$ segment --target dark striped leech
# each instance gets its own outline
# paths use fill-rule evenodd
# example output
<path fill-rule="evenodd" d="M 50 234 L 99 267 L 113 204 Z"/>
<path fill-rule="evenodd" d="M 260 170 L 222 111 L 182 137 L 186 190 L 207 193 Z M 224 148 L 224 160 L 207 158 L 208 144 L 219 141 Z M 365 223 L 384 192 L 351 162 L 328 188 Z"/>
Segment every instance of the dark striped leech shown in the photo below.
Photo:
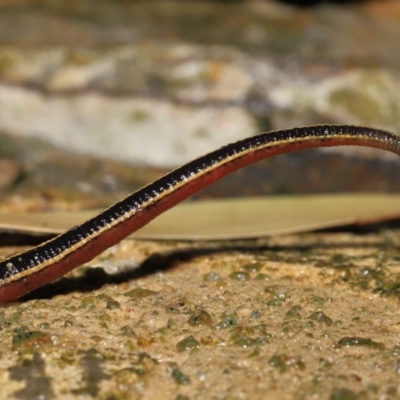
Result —
<path fill-rule="evenodd" d="M 230 144 L 188 163 L 130 195 L 104 211 L 97 216 L 34 248 L 6 259 L 0 262 L 0 301 L 4 302 L 16 300 L 23 295 L 60 277 L 77 267 L 89 261 L 106 249 L 112 246 L 143 226 L 162 213 L 198 191 L 227 175 L 247 165 L 272 156 L 311 148 L 348 145 L 366 146 L 388 150 L 400 155 L 400 136 L 383 130 L 352 126 L 331 126 L 327 125 L 290 129 L 265 133 Z"/>

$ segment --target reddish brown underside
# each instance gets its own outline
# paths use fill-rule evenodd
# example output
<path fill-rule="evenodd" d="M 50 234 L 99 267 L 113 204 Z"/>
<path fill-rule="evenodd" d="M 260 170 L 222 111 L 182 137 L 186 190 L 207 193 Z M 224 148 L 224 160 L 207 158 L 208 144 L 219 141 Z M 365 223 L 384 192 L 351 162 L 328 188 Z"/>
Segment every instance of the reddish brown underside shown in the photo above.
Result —
<path fill-rule="evenodd" d="M 89 261 L 106 249 L 117 243 L 146 224 L 159 215 L 193 194 L 225 176 L 243 167 L 263 159 L 277 155 L 311 148 L 347 145 L 356 145 L 380 148 L 390 150 L 389 144 L 369 139 L 351 138 L 319 139 L 287 144 L 283 144 L 250 152 L 239 158 L 225 164 L 216 167 L 209 172 L 200 176 L 175 190 L 170 194 L 164 196 L 153 205 L 149 206 L 131 218 L 124 221 L 104 232 L 83 246 L 59 261 L 49 265 L 40 270 L 34 271 L 22 278 L 8 283 L 0 287 L 0 302 L 6 302 L 15 300 L 29 292 L 61 277 L 77 267 Z"/>

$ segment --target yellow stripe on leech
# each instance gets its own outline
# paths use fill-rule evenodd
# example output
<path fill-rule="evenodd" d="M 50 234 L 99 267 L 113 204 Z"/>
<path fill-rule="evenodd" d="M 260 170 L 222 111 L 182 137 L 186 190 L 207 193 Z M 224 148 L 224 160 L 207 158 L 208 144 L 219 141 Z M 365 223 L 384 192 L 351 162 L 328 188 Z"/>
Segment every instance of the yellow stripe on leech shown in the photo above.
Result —
<path fill-rule="evenodd" d="M 88 242 L 89 242 L 106 231 L 112 228 L 122 222 L 125 215 L 130 213 L 126 212 L 120 217 L 109 223 L 106 229 L 97 230 L 85 238 L 74 244 L 55 256 L 39 264 L 18 273 L 10 277 L 6 278 L 2 280 L 2 284 L 6 284 L 20 279 L 31 274 L 41 270 L 63 259 L 72 253 L 84 246 Z M 45 246 L 55 239 L 50 239 L 50 240 L 40 245 L 40 247 Z M 11 257 L 13 258 L 18 256 L 18 254 Z"/>
<path fill-rule="evenodd" d="M 337 134 L 334 133 L 330 134 L 322 133 L 320 134 L 315 134 L 303 137 L 296 137 L 275 141 L 265 143 L 256 147 L 248 148 L 225 158 L 217 163 L 189 176 L 185 179 L 178 182 L 172 187 L 169 187 L 159 194 L 140 205 L 140 209 L 145 209 L 156 202 L 167 196 L 172 195 L 174 191 L 186 185 L 196 179 L 222 166 L 253 152 L 262 150 L 270 147 L 271 148 L 279 146 L 315 140 L 321 140 L 334 138 L 337 139 L 365 139 L 378 142 L 386 143 L 388 142 L 380 138 L 368 136 L 360 134 L 356 135 L 347 133 Z M 61 260 L 82 247 L 87 243 L 126 220 L 136 214 L 137 209 L 133 209 L 124 213 L 119 217 L 88 236 L 63 251 L 59 254 L 35 266 L 2 280 L 2 284 L 6 284 L 20 279 L 31 274 L 41 270 Z M 39 248 L 48 244 L 55 239 L 52 239 L 36 247 Z M 103 211 L 104 212 L 115 206 L 114 205 Z"/>

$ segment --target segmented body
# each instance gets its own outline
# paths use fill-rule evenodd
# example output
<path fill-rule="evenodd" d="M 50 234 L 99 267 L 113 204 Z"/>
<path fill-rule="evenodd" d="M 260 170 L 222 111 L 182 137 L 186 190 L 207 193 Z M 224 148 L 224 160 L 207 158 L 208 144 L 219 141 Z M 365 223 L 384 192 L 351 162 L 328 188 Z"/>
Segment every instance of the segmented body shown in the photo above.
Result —
<path fill-rule="evenodd" d="M 64 275 L 68 272 L 93 258 L 109 247 L 117 243 L 130 234 L 145 225 L 160 214 L 205 187 L 227 175 L 247 165 L 268 157 L 310 148 L 346 145 L 358 145 L 385 149 L 400 155 L 400 136 L 386 131 L 363 127 L 323 125 L 269 132 L 230 144 L 188 163 L 130 195 L 104 211 L 97 216 L 34 248 L 6 259 L 0 262 L 0 301 L 12 301 L 33 290 Z"/>

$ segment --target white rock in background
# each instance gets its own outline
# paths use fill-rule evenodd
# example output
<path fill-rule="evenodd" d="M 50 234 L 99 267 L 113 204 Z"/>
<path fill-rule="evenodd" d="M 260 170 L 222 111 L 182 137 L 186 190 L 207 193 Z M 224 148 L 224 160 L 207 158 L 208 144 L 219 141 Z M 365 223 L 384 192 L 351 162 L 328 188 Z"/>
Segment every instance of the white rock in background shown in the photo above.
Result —
<path fill-rule="evenodd" d="M 169 102 L 135 98 L 114 98 L 98 93 L 88 93 L 77 95 L 47 95 L 19 87 L 0 85 L 0 130 L 11 132 L 15 134 L 45 139 L 60 147 L 82 153 L 89 153 L 133 163 L 141 163 L 164 167 L 173 167 L 225 144 L 256 133 L 256 125 L 253 117 L 240 107 L 215 108 L 210 106 L 196 107 L 177 105 Z"/>

